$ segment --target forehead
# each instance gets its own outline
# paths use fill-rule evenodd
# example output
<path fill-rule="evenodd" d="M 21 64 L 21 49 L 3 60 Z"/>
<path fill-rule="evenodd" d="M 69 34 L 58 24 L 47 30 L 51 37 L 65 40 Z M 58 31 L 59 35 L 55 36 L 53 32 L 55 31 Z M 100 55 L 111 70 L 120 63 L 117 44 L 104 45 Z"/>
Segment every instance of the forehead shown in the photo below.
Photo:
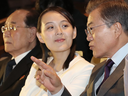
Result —
<path fill-rule="evenodd" d="M 65 17 L 58 12 L 54 11 L 50 11 L 46 13 L 42 16 L 42 20 L 43 22 L 54 21 L 58 21 L 64 19 L 62 20 L 67 20 Z"/>
<path fill-rule="evenodd" d="M 88 19 L 87 26 L 89 26 L 93 24 L 95 25 L 103 23 L 102 19 L 99 12 L 99 9 L 98 8 L 94 10 L 89 14 Z"/>
<path fill-rule="evenodd" d="M 14 12 L 7 18 L 7 19 L 5 23 L 6 24 L 20 24 L 24 23 L 24 21 L 28 12 L 29 11 L 23 10 L 18 10 Z"/>

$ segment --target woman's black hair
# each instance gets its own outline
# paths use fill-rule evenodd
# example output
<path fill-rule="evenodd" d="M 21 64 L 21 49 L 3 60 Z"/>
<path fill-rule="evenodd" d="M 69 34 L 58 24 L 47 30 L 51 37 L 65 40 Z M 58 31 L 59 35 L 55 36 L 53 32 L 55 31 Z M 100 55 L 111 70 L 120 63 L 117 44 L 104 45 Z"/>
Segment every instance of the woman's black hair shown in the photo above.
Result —
<path fill-rule="evenodd" d="M 37 0 L 35 4 L 35 9 L 40 13 L 46 9 L 46 8 L 51 7 L 58 6 L 63 8 L 69 12 L 71 14 L 73 14 L 74 10 L 74 7 L 73 0 Z"/>

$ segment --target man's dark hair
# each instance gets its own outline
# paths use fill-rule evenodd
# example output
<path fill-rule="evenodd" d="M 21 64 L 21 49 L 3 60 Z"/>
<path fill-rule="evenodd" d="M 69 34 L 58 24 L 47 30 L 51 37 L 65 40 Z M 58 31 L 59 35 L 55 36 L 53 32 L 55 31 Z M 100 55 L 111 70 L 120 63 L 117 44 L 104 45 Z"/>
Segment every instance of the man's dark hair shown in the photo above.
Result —
<path fill-rule="evenodd" d="M 105 2 L 101 4 L 86 8 L 88 9 L 86 10 L 91 10 L 87 12 L 91 13 L 93 10 L 98 9 L 99 9 L 99 13 L 101 18 L 109 28 L 110 27 L 115 23 L 118 22 L 121 24 L 124 31 L 128 36 L 128 4 L 127 6 L 126 2 L 122 1 L 108 1 L 110 2 Z"/>
<path fill-rule="evenodd" d="M 28 13 L 25 20 L 24 19 L 25 24 L 29 27 L 37 27 L 37 25 L 39 14 L 36 10 L 32 9 L 23 9 L 28 11 Z"/>
<path fill-rule="evenodd" d="M 87 5 L 86 10 L 87 15 L 88 14 L 93 10 L 97 8 L 97 7 L 103 3 L 110 2 L 108 1 L 112 1 L 117 2 L 115 1 L 120 2 L 121 1 L 122 3 L 122 0 L 90 0 Z"/>
<path fill-rule="evenodd" d="M 37 29 L 37 25 L 39 14 L 35 9 L 27 8 L 22 8 L 20 9 L 16 9 L 19 10 L 24 10 L 28 11 L 28 12 L 25 19 L 24 20 L 24 21 L 26 25 L 26 27 L 36 27 Z M 38 46 L 40 43 L 38 39 L 37 38 L 36 36 Z"/>

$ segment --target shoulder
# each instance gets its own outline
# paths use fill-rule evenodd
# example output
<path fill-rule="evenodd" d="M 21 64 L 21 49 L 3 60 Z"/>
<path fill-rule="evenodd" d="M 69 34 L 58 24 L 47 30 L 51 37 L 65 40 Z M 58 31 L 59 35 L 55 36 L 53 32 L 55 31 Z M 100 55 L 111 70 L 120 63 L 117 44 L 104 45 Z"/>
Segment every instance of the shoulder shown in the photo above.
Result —
<path fill-rule="evenodd" d="M 106 60 L 104 60 L 104 61 L 100 63 L 95 65 L 94 69 L 99 69 L 103 67 L 106 62 Z"/>
<path fill-rule="evenodd" d="M 0 59 L 0 66 L 3 62 L 7 62 L 12 58 L 10 57 L 3 57 L 1 58 Z"/>
<path fill-rule="evenodd" d="M 80 56 L 78 55 L 70 62 L 69 69 L 71 68 L 74 69 L 81 71 L 84 70 L 84 71 L 88 70 L 92 70 L 94 66 L 94 65 L 90 63 Z"/>
<path fill-rule="evenodd" d="M 0 62 L 5 60 L 9 58 L 7 57 L 2 57 L 1 59 L 0 57 Z"/>
<path fill-rule="evenodd" d="M 72 65 L 85 66 L 95 66 L 89 62 L 79 55 L 77 53 L 77 56 L 69 63 L 72 63 Z"/>

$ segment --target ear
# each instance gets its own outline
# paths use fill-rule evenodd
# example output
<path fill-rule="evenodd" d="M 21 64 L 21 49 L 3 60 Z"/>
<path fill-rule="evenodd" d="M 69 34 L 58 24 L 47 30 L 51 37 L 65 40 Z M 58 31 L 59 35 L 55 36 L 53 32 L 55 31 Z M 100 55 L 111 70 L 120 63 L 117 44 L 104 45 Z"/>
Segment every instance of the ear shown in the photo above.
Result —
<path fill-rule="evenodd" d="M 36 27 L 31 27 L 30 30 L 30 34 L 29 37 L 30 35 L 29 41 L 32 42 L 36 39 Z"/>
<path fill-rule="evenodd" d="M 77 35 L 77 31 L 75 26 L 73 33 L 73 39 L 75 39 Z"/>
<path fill-rule="evenodd" d="M 43 41 L 42 37 L 39 32 L 36 33 L 38 40 L 42 43 L 44 43 L 44 39 Z"/>
<path fill-rule="evenodd" d="M 114 30 L 115 34 L 115 35 L 117 39 L 122 33 L 122 29 L 123 31 L 122 26 L 119 22 L 116 22 L 114 25 L 115 32 Z"/>

